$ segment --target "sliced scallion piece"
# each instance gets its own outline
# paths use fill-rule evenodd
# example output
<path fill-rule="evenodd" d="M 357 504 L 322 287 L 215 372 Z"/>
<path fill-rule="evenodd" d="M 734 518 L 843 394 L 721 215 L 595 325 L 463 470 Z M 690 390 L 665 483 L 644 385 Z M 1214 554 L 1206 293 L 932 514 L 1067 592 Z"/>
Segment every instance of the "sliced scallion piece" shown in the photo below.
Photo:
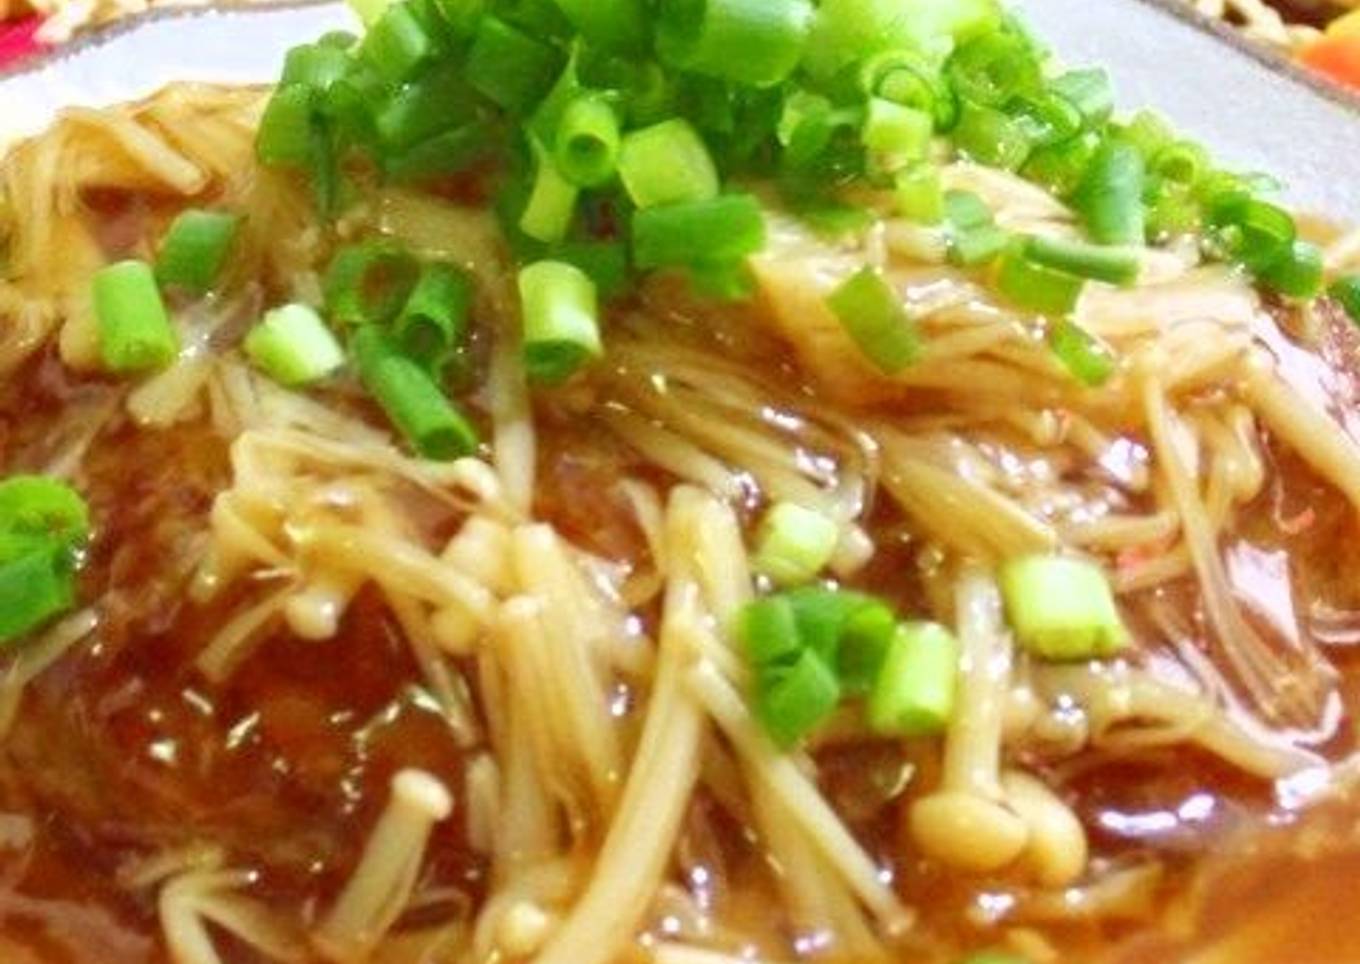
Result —
<path fill-rule="evenodd" d="M 635 265 L 642 269 L 697 266 L 735 262 L 762 249 L 765 242 L 765 221 L 759 202 L 748 194 L 726 194 L 708 200 L 651 207 L 636 212 L 632 221 Z"/>
<path fill-rule="evenodd" d="M 898 213 L 903 217 L 920 224 L 931 225 L 939 224 L 945 217 L 944 192 L 938 168 L 929 162 L 918 162 L 897 173 L 894 182 L 894 196 Z"/>
<path fill-rule="evenodd" d="M 269 167 L 305 168 L 310 166 L 313 156 L 313 132 L 315 112 L 315 92 L 307 86 L 297 85 L 278 88 L 269 99 L 261 118 L 256 139 L 256 156 L 262 164 Z"/>
<path fill-rule="evenodd" d="M 1338 303 L 1355 325 L 1360 326 L 1360 275 L 1348 275 L 1338 279 L 1332 283 L 1328 289 L 1329 296 Z"/>
<path fill-rule="evenodd" d="M 1034 263 L 1079 277 L 1119 286 L 1128 286 L 1136 280 L 1140 267 L 1139 255 L 1133 250 L 1095 245 L 1079 241 L 1041 236 L 1030 236 L 1024 241 L 1024 255 Z"/>
<path fill-rule="evenodd" d="M 477 30 L 465 60 L 465 71 L 469 82 L 489 99 L 513 114 L 526 114 L 534 108 L 549 90 L 560 73 L 562 58 L 554 48 L 495 16 L 484 14 L 478 22 Z"/>
<path fill-rule="evenodd" d="M 643 209 L 661 205 L 712 200 L 718 195 L 720 184 L 717 169 L 703 138 L 687 120 L 674 118 L 628 134 L 622 141 L 618 161 L 618 172 L 630 198 L 637 207 Z"/>
<path fill-rule="evenodd" d="M 63 549 L 50 545 L 40 545 L 0 565 L 0 643 L 7 643 L 24 636 L 71 607 L 75 598 L 73 577 L 68 556 Z"/>
<path fill-rule="evenodd" d="M 407 301 L 419 275 L 419 264 L 407 250 L 393 241 L 375 240 L 357 243 L 340 249 L 331 262 L 324 280 L 326 306 L 331 320 L 339 326 L 386 325 L 394 319 Z"/>
<path fill-rule="evenodd" d="M 273 379 L 286 387 L 298 387 L 314 383 L 337 371 L 345 363 L 345 354 L 339 342 L 318 313 L 309 306 L 294 303 L 271 309 L 247 336 L 243 344 L 244 350 L 253 363 Z"/>
<path fill-rule="evenodd" d="M 1323 288 L 1324 264 L 1323 255 L 1317 246 L 1305 241 L 1295 240 L 1286 253 L 1257 273 L 1258 280 L 1271 290 L 1290 298 L 1305 299 L 1315 297 Z"/>
<path fill-rule="evenodd" d="M 368 29 L 361 46 L 361 57 L 390 84 L 400 84 L 410 79 L 434 58 L 436 51 L 435 41 L 410 3 L 399 2 L 390 4 Z"/>
<path fill-rule="evenodd" d="M 780 594 L 757 599 L 745 606 L 741 612 L 738 628 L 738 634 L 749 662 L 759 671 L 772 666 L 792 664 L 804 647 L 794 607 L 788 595 Z"/>
<path fill-rule="evenodd" d="M 177 216 L 168 229 L 162 242 L 155 267 L 156 278 L 163 285 L 172 285 L 200 295 L 213 287 L 229 256 L 240 224 L 240 217 L 229 213 L 190 209 Z"/>
<path fill-rule="evenodd" d="M 0 480 L 0 534 L 14 538 L 13 542 L 28 544 L 35 540 L 70 547 L 86 539 L 90 528 L 89 510 L 85 502 L 75 490 L 63 482 L 47 476 L 19 475 Z M 4 554 L 0 552 L 0 561 L 4 561 Z"/>
<path fill-rule="evenodd" d="M 617 169 L 621 147 L 619 120 L 615 109 L 603 95 L 589 94 L 575 99 L 564 109 L 555 140 L 555 159 L 558 170 L 569 181 L 583 188 L 599 187 L 613 178 Z"/>
<path fill-rule="evenodd" d="M 902 169 L 912 162 L 924 159 L 928 151 L 934 126 L 932 115 L 920 109 L 901 105 L 882 98 L 870 98 L 862 135 L 864 146 L 868 149 L 878 171 L 890 174 Z"/>
<path fill-rule="evenodd" d="M 425 458 L 444 461 L 475 454 L 479 443 L 476 431 L 469 421 L 444 394 L 428 372 L 414 361 L 402 355 L 383 332 L 372 326 L 365 326 L 356 331 L 351 341 L 351 348 L 364 386 L 417 453 Z"/>
<path fill-rule="evenodd" d="M 1110 138 L 1094 152 L 1076 196 L 1076 205 L 1092 238 L 1100 244 L 1143 245 L 1145 238 L 1143 197 L 1146 178 L 1144 156 L 1133 146 L 1121 140 Z"/>
<path fill-rule="evenodd" d="M 1061 319 L 1053 325 L 1049 333 L 1049 344 L 1055 355 L 1071 374 L 1088 387 L 1098 387 L 1106 383 L 1115 372 L 1116 362 L 1114 354 L 1106 345 L 1070 319 Z"/>
<path fill-rule="evenodd" d="M 1108 72 L 1100 68 L 1067 71 L 1050 81 L 1050 88 L 1071 103 L 1079 112 L 1087 130 L 1092 129 L 1104 124 L 1112 116 L 1114 105 L 1114 93 Z"/>
<path fill-rule="evenodd" d="M 657 49 L 663 61 L 682 70 L 755 86 L 770 86 L 787 79 L 802 58 L 813 16 L 813 5 L 807 0 L 661 0 L 656 29 Z"/>
<path fill-rule="evenodd" d="M 876 368 L 886 374 L 895 374 L 915 361 L 920 352 L 919 335 L 899 296 L 882 276 L 871 267 L 865 267 L 844 282 L 828 296 L 827 303 L 846 331 Z"/>
<path fill-rule="evenodd" d="M 898 627 L 888 647 L 876 680 L 869 694 L 866 710 L 869 725 L 875 732 L 902 736 L 920 736 L 940 732 L 947 726 L 953 713 L 957 684 L 960 647 L 953 635 L 944 627 L 932 622 L 908 622 Z"/>
<path fill-rule="evenodd" d="M 834 670 L 813 650 L 804 650 L 791 665 L 772 668 L 757 676 L 754 703 L 755 714 L 778 747 L 787 749 L 795 745 L 833 713 L 842 695 Z"/>
<path fill-rule="evenodd" d="M 995 283 L 1003 295 L 1020 308 L 1039 313 L 1053 315 L 1063 315 L 1073 311 L 1085 285 L 1084 279 L 1060 270 L 1056 270 L 1028 258 L 1025 243 L 1017 243 L 1010 246 L 1000 261 Z"/>
<path fill-rule="evenodd" d="M 169 319 L 151 267 L 143 261 L 127 260 L 100 269 L 93 278 L 93 302 L 98 327 L 101 358 L 105 366 L 112 372 L 123 374 L 162 368 L 173 362 L 179 351 L 179 338 Z"/>
<path fill-rule="evenodd" d="M 998 31 L 985 34 L 960 47 L 948 61 L 947 75 L 960 99 L 979 106 L 999 108 L 1008 104 L 1017 94 L 1039 88 L 1041 72 L 1038 57 L 1027 40 L 1015 33 Z"/>
<path fill-rule="evenodd" d="M 518 280 L 522 306 L 524 332 L 523 353 L 525 368 L 531 380 L 541 384 L 558 384 L 568 378 L 586 362 L 602 355 L 596 287 L 588 276 L 573 265 L 555 261 L 542 261 L 521 269 Z"/>
<path fill-rule="evenodd" d="M 534 142 L 535 174 L 532 189 L 519 223 L 520 230 L 533 239 L 549 244 L 560 242 L 566 237 L 576 212 L 579 188 L 561 174 L 551 153 Z"/>
<path fill-rule="evenodd" d="M 1029 157 L 1034 146 L 1023 125 L 1016 119 L 1000 110 L 982 105 L 965 102 L 953 133 L 955 143 L 959 150 L 979 163 L 1012 171 L 1020 168 Z"/>
<path fill-rule="evenodd" d="M 1127 645 L 1130 637 L 1116 609 L 1111 587 L 1102 569 L 1093 562 L 1075 558 L 1054 556 L 1028 556 L 1006 562 L 1000 569 L 999 580 L 1008 618 L 1020 646 L 1040 658 L 1059 661 L 1084 660 L 1109 657 Z"/>
<path fill-rule="evenodd" d="M 991 211 L 978 196 L 969 191 L 946 191 L 944 198 L 944 208 L 949 240 L 951 261 L 964 266 L 979 265 L 992 260 L 1004 250 L 1009 242 L 1009 236 L 996 225 Z"/>
<path fill-rule="evenodd" d="M 587 42 L 603 49 L 633 52 L 643 49 L 649 37 L 648 29 L 651 12 L 645 0 L 611 0 L 604 2 L 597 0 L 554 0 Z"/>
<path fill-rule="evenodd" d="M 1280 207 L 1234 190 L 1214 199 L 1209 207 L 1208 222 L 1228 255 L 1254 271 L 1261 271 L 1288 255 L 1296 239 L 1296 228 L 1293 218 Z"/>
<path fill-rule="evenodd" d="M 847 695 L 864 695 L 870 692 L 879 676 L 890 645 L 898 627 L 896 615 L 888 605 L 879 599 L 842 591 L 837 595 L 850 597 L 851 605 L 839 626 L 836 654 L 836 665 L 842 689 Z"/>
<path fill-rule="evenodd" d="M 403 353 L 437 371 L 465 338 L 473 295 L 473 284 L 467 273 L 452 265 L 441 262 L 431 262 L 422 267 L 419 279 L 392 326 L 397 345 Z"/>
<path fill-rule="evenodd" d="M 816 511 L 788 502 L 779 502 L 769 510 L 761 523 L 752 560 L 753 569 L 769 578 L 778 586 L 790 586 L 811 581 L 831 559 L 839 539 L 839 528 L 835 521 Z"/>

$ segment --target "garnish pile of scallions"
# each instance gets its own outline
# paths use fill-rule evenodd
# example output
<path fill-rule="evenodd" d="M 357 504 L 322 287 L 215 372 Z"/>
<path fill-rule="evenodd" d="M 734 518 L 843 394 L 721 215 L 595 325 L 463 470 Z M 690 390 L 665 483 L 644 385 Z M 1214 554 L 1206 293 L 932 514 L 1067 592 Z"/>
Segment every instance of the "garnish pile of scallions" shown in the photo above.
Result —
<path fill-rule="evenodd" d="M 679 270 L 713 297 L 742 297 L 749 289 L 746 259 L 765 245 L 765 221 L 750 184 L 766 184 L 789 210 L 823 233 L 853 232 L 874 216 L 845 198 L 876 188 L 900 217 L 943 228 L 954 263 L 983 272 L 1016 307 L 1049 317 L 1049 344 L 1075 378 L 1099 386 L 1115 371 L 1115 358 L 1069 317 L 1086 284 L 1131 285 L 1139 272 L 1138 248 L 1195 236 L 1209 257 L 1238 264 L 1266 289 L 1295 300 L 1319 295 L 1325 280 L 1319 249 L 1299 238 L 1291 215 L 1262 197 L 1269 179 L 1225 172 L 1151 113 L 1115 120 L 1110 81 L 1102 69 L 1059 70 L 1020 20 L 989 0 L 352 0 L 367 28 L 362 38 L 336 33 L 293 49 L 262 120 L 257 143 L 260 162 L 306 179 L 322 217 L 336 218 L 375 181 L 430 186 L 468 175 L 487 179 L 520 270 L 526 372 L 535 384 L 558 384 L 601 355 L 600 307 L 652 270 Z M 421 262 L 392 241 L 370 240 L 339 250 L 327 273 L 325 306 L 277 306 L 252 333 L 245 349 L 268 374 L 293 387 L 314 383 L 349 363 L 410 444 L 428 458 L 450 458 L 476 451 L 478 434 L 448 392 L 450 372 L 464 370 L 472 281 L 452 265 Z M 237 220 L 222 212 L 191 211 L 176 221 L 163 241 L 156 267 L 131 261 L 107 268 L 95 286 L 105 364 L 118 373 L 166 366 L 179 348 L 159 297 L 168 286 L 202 293 L 221 275 Z M 1007 233 L 978 195 L 943 188 L 939 164 L 958 157 L 1013 171 L 1066 200 L 1081 218 L 1082 240 L 1060 240 Z M 920 349 L 914 323 L 880 275 L 867 269 L 844 281 L 828 303 L 873 367 L 890 374 L 914 363 Z M 1360 314 L 1360 280 L 1343 277 L 1330 292 L 1353 314 Z"/>

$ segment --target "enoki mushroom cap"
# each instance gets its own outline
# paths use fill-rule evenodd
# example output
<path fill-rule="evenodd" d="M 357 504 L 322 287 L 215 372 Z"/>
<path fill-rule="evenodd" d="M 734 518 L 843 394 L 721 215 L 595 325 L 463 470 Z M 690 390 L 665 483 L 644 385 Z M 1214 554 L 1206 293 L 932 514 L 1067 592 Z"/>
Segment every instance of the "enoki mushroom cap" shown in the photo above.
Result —
<path fill-rule="evenodd" d="M 1002 804 L 970 793 L 946 791 L 915 801 L 908 813 L 909 827 L 912 839 L 924 854 L 951 867 L 977 873 L 996 871 L 1014 862 L 1025 849 L 1029 839 L 1029 832 L 1026 822 Z"/>

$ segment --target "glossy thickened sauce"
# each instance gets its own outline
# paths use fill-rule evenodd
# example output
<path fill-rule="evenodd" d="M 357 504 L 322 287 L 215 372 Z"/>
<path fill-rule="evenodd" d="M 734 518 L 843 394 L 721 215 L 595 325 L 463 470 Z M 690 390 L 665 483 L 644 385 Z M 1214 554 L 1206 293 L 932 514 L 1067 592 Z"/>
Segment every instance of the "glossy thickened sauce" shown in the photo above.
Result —
<path fill-rule="evenodd" d="M 154 432 L 132 426 L 117 385 L 72 375 L 45 353 L 0 387 L 0 464 L 6 473 L 41 468 L 75 438 L 93 429 L 79 478 L 96 520 L 82 597 L 100 600 L 98 629 L 31 684 L 0 755 L 0 935 L 50 962 L 162 962 L 154 889 L 128 886 L 128 868 L 149 857 L 207 842 L 224 848 L 230 865 L 259 872 L 252 893 L 275 908 L 314 922 L 354 868 L 396 770 L 418 766 L 457 790 L 468 762 L 420 681 L 408 644 L 376 593 L 360 593 L 335 639 L 311 643 L 272 631 L 224 684 L 214 688 L 192 668 L 195 655 L 248 593 L 268 590 L 267 574 L 205 606 L 186 594 L 214 496 L 230 484 L 227 443 L 198 421 Z M 1087 827 L 1095 880 L 1141 873 L 1129 896 L 1098 917 L 1083 911 L 1097 885 L 1042 895 L 1003 879 L 962 878 L 916 855 L 899 819 L 906 802 L 934 786 L 938 762 L 929 746 L 829 741 L 817 752 L 825 795 L 922 916 L 922 956 L 943 960 L 1015 928 L 1040 930 L 1066 961 L 1309 964 L 1360 959 L 1360 933 L 1351 912 L 1360 900 L 1360 808 L 1341 798 L 1302 816 L 1278 805 L 1269 787 L 1195 750 L 1171 748 L 1023 760 L 1058 788 Z M 1349 706 L 1360 700 L 1360 595 L 1356 521 L 1348 505 L 1295 461 L 1272 448 L 1274 478 L 1224 548 L 1235 589 L 1257 617 L 1315 635 L 1342 671 Z M 612 483 L 643 468 L 576 404 L 542 410 L 538 514 L 605 559 L 629 562 L 644 556 L 641 536 Z M 767 920 L 771 870 L 734 814 L 707 790 L 692 806 L 678 860 L 680 876 L 698 904 L 757 933 L 782 927 Z M 422 872 L 420 893 L 443 896 L 408 916 L 407 923 L 446 920 L 481 901 L 489 869 L 466 840 L 462 809 L 436 827 Z M 869 526 L 880 550 L 856 586 L 890 596 L 904 612 L 923 610 L 920 551 L 891 509 L 880 505 Z M 125 199 L 104 198 L 104 238 L 111 250 L 135 249 L 143 214 Z M 1348 375 L 1314 386 L 1347 406 Z M 250 950 L 223 941 L 229 961 L 255 961 Z M 1343 749 L 1354 743 L 1349 717 L 1336 740 Z M 1327 350 L 1350 354 L 1349 341 Z"/>

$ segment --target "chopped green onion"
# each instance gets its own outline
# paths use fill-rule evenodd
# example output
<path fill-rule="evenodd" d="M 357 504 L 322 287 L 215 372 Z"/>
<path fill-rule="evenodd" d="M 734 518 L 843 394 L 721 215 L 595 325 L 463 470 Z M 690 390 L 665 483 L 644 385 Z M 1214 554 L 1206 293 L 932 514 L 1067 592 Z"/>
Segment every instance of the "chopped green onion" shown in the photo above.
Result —
<path fill-rule="evenodd" d="M 1334 281 L 1328 289 L 1329 296 L 1338 303 L 1355 325 L 1360 326 L 1360 275 L 1348 275 Z"/>
<path fill-rule="evenodd" d="M 630 270 L 627 247 L 620 241 L 569 241 L 555 247 L 552 252 L 555 259 L 575 266 L 587 274 L 595 284 L 600 297 L 606 300 L 620 294 L 625 290 L 630 279 Z"/>
<path fill-rule="evenodd" d="M 1023 176 L 1058 197 L 1063 198 L 1071 197 L 1079 188 L 1100 141 L 1096 135 L 1088 133 L 1062 143 L 1048 145 L 1037 148 L 1029 157 L 1021 170 Z"/>
<path fill-rule="evenodd" d="M 555 155 L 558 169 L 566 179 L 583 188 L 600 187 L 614 176 L 619 160 L 621 141 L 618 116 L 613 106 L 601 95 L 592 94 L 576 98 L 563 112 L 555 143 Z"/>
<path fill-rule="evenodd" d="M 754 86 L 770 86 L 782 82 L 794 71 L 803 55 L 814 12 L 809 0 L 661 0 L 656 29 L 657 48 L 663 62 L 683 70 Z"/>
<path fill-rule="evenodd" d="M 971 266 L 988 262 L 1001 253 L 1009 243 L 1009 236 L 995 224 L 992 212 L 976 194 L 964 191 L 947 191 L 944 196 L 945 219 L 947 223 L 951 258 L 957 264 Z"/>
<path fill-rule="evenodd" d="M 361 57 L 390 84 L 399 84 L 409 80 L 433 59 L 437 51 L 434 40 L 409 3 L 392 3 L 368 29 L 361 46 Z"/>
<path fill-rule="evenodd" d="M 1268 289 L 1290 298 L 1305 299 L 1314 297 L 1322 290 L 1324 269 L 1322 252 L 1313 244 L 1296 239 L 1285 254 L 1258 272 L 1258 278 Z"/>
<path fill-rule="evenodd" d="M 752 562 L 754 570 L 770 578 L 778 586 L 790 586 L 811 581 L 830 560 L 839 540 L 839 528 L 835 521 L 816 511 L 788 502 L 780 502 L 771 508 L 762 521 Z"/>
<path fill-rule="evenodd" d="M 68 553 L 58 546 L 40 545 L 0 565 L 0 643 L 8 643 L 38 628 L 73 605 L 75 597 L 74 582 Z"/>
<path fill-rule="evenodd" d="M 1038 88 L 1040 80 L 1040 66 L 1037 56 L 1026 40 L 1012 33 L 993 32 L 977 38 L 956 51 L 947 64 L 947 75 L 960 99 L 978 106 L 1000 108 L 1018 94 Z"/>
<path fill-rule="evenodd" d="M 405 355 L 430 366 L 435 372 L 448 359 L 465 337 L 473 294 L 472 281 L 466 273 L 453 265 L 432 261 L 422 267 L 420 277 L 409 298 L 394 322 L 393 331 L 397 346 Z"/>
<path fill-rule="evenodd" d="M 838 596 L 849 598 L 851 604 L 838 627 L 836 651 L 836 667 L 843 692 L 852 695 L 864 695 L 870 692 L 880 673 L 890 645 L 898 627 L 896 615 L 888 605 L 880 600 L 854 593 L 839 592 Z M 800 613 L 800 625 L 804 624 Z"/>
<path fill-rule="evenodd" d="M 398 182 L 411 182 L 465 171 L 487 153 L 494 141 L 495 132 L 490 124 L 484 121 L 474 121 L 436 135 L 398 154 L 383 158 L 383 168 L 389 179 Z"/>
<path fill-rule="evenodd" d="M 332 321 L 339 326 L 386 325 L 394 319 L 408 299 L 419 277 L 419 265 L 415 258 L 400 245 L 391 241 L 379 240 L 358 243 L 341 249 L 333 259 L 324 280 L 326 306 Z"/>
<path fill-rule="evenodd" d="M 791 665 L 772 668 L 757 677 L 754 703 L 755 714 L 768 734 L 779 747 L 787 749 L 795 745 L 833 713 L 841 698 L 841 690 L 833 669 L 812 650 L 804 650 Z"/>
<path fill-rule="evenodd" d="M 561 69 L 561 58 L 557 51 L 497 17 L 485 15 L 480 20 L 466 62 L 466 75 L 470 83 L 492 101 L 513 114 L 525 114 L 541 101 L 552 86 Z"/>
<path fill-rule="evenodd" d="M 1147 160 L 1152 159 L 1175 140 L 1175 135 L 1165 120 L 1154 112 L 1144 110 L 1139 112 L 1126 124 L 1116 129 L 1118 139 L 1137 150 Z"/>
<path fill-rule="evenodd" d="M 929 149 L 934 123 L 931 115 L 919 109 L 900 105 L 882 98 L 870 98 L 862 135 L 864 145 L 874 157 L 876 170 L 887 173 L 894 173 L 913 161 L 924 159 Z"/>
<path fill-rule="evenodd" d="M 877 733 L 905 736 L 921 736 L 940 732 L 947 726 L 954 710 L 960 652 L 959 643 L 947 629 L 933 622 L 904 623 L 898 628 L 889 645 L 867 703 L 867 717 L 870 727 Z"/>
<path fill-rule="evenodd" d="M 403 356 L 381 331 L 371 326 L 364 326 L 355 333 L 351 345 L 363 385 L 419 455 L 428 459 L 443 461 L 473 455 L 480 444 L 475 428 L 443 393 L 427 371 L 414 361 Z"/>
<path fill-rule="evenodd" d="M 943 129 L 951 126 L 958 107 L 951 93 L 944 89 L 936 70 L 923 55 L 916 51 L 907 49 L 890 49 L 866 59 L 859 72 L 861 90 L 871 98 L 881 98 L 901 105 L 926 111 L 931 114 L 937 127 Z"/>
<path fill-rule="evenodd" d="M 213 286 L 228 258 L 240 224 L 240 218 L 232 214 L 191 209 L 182 213 L 172 222 L 162 242 L 155 269 L 157 279 L 163 285 L 174 285 L 201 295 Z"/>
<path fill-rule="evenodd" d="M 898 173 L 894 183 L 894 196 L 898 214 L 919 224 L 934 225 L 943 221 L 945 214 L 944 192 L 938 168 L 929 162 L 919 162 Z"/>
<path fill-rule="evenodd" d="M 523 353 L 525 368 L 531 380 L 541 384 L 559 384 L 589 360 L 602 356 L 596 287 L 588 276 L 574 265 L 553 261 L 542 261 L 520 269 L 518 284 L 522 305 L 524 333 Z"/>
<path fill-rule="evenodd" d="M 19 537 L 20 541 L 37 540 L 70 547 L 88 538 L 90 526 L 89 512 L 86 503 L 74 489 L 59 480 L 45 476 L 18 475 L 0 481 L 0 535 Z"/>
<path fill-rule="evenodd" d="M 1003 295 L 1020 308 L 1044 314 L 1063 315 L 1073 310 L 1086 283 L 1083 278 L 1046 266 L 1031 259 L 1027 254 L 1027 246 L 1022 242 L 1011 245 L 1000 261 L 996 279 L 997 286 Z"/>
<path fill-rule="evenodd" d="M 658 205 L 711 200 L 719 194 L 720 182 L 714 162 L 702 138 L 688 121 L 677 117 L 627 135 L 623 140 L 618 160 L 619 175 L 633 203 L 643 209 Z"/>
<path fill-rule="evenodd" d="M 919 336 L 900 297 L 880 274 L 871 267 L 865 267 L 840 285 L 827 299 L 827 303 L 846 331 L 876 368 L 886 374 L 895 374 L 915 361 L 920 352 Z"/>
<path fill-rule="evenodd" d="M 1252 197 L 1244 192 L 1233 192 L 1222 195 L 1213 201 L 1208 210 L 1208 222 L 1228 255 L 1255 271 L 1262 270 L 1287 255 L 1296 238 L 1296 228 L 1292 217 L 1280 207 Z"/>
<path fill-rule="evenodd" d="M 365 26 L 370 26 L 377 22 L 391 5 L 398 0 L 347 0 L 347 4 L 355 13 Z"/>
<path fill-rule="evenodd" d="M 846 623 L 870 598 L 862 594 L 827 588 L 821 585 L 808 585 L 771 597 L 786 602 L 794 618 L 799 648 L 811 648 L 830 665 L 838 664 L 841 639 Z"/>
<path fill-rule="evenodd" d="M 1070 141 L 1082 131 L 1084 120 L 1079 110 L 1062 96 L 1049 89 L 1018 95 L 1007 107 L 1005 112 L 1020 127 L 1032 149 Z"/>
<path fill-rule="evenodd" d="M 287 387 L 305 386 L 325 378 L 343 366 L 346 359 L 341 345 L 317 312 L 309 306 L 294 303 L 270 310 L 247 336 L 244 342 L 244 350 L 253 363 L 277 382 Z"/>
<path fill-rule="evenodd" d="M 471 38 L 487 6 L 487 0 L 433 0 L 433 6 L 456 38 L 466 40 Z"/>
<path fill-rule="evenodd" d="M 1099 566 L 1086 560 L 1053 556 L 1030 556 L 1009 561 L 1000 568 L 999 580 L 1009 620 L 1019 645 L 1038 657 L 1053 660 L 1080 660 L 1109 657 L 1129 643 L 1129 635 L 1119 616 L 1108 580 Z"/>
<path fill-rule="evenodd" d="M 105 367 L 116 373 L 132 373 L 164 367 L 173 362 L 179 351 L 179 338 L 169 319 L 151 267 L 143 261 L 127 260 L 100 269 L 93 278 L 93 303 L 98 326 L 101 356 Z"/>
<path fill-rule="evenodd" d="M 264 166 L 302 168 L 310 166 L 313 155 L 313 133 L 315 106 L 315 92 L 303 85 L 278 88 L 268 102 L 261 118 L 256 141 L 257 158 Z"/>
<path fill-rule="evenodd" d="M 972 159 L 980 163 L 1012 171 L 1022 166 L 1031 153 L 1033 145 L 1022 124 L 1014 118 L 999 110 L 965 101 L 953 134 L 957 148 Z"/>
<path fill-rule="evenodd" d="M 999 6 L 989 0 L 827 0 L 821 0 L 807 46 L 804 67 L 817 81 L 830 81 L 844 69 L 882 51 L 897 49 L 918 50 L 933 61 L 938 61 L 948 54 L 955 44 L 989 32 L 999 27 Z"/>
<path fill-rule="evenodd" d="M 1068 71 L 1050 81 L 1050 89 L 1073 105 L 1081 116 L 1084 128 L 1088 130 L 1100 127 L 1108 121 L 1114 109 L 1114 91 L 1107 71 L 1098 68 Z"/>
<path fill-rule="evenodd" d="M 1099 387 L 1107 382 L 1116 369 L 1116 361 L 1113 353 L 1106 345 L 1070 319 L 1062 319 L 1052 326 L 1049 333 L 1049 344 L 1054 353 L 1071 374 L 1088 387 Z"/>
<path fill-rule="evenodd" d="M 1145 184 L 1145 165 L 1142 153 L 1124 141 L 1109 139 L 1099 147 L 1092 158 L 1076 197 L 1076 205 L 1092 238 L 1100 244 L 1142 245 L 1145 240 L 1143 196 Z"/>
<path fill-rule="evenodd" d="M 738 634 L 749 662 L 759 673 L 772 666 L 792 664 L 805 647 L 791 597 L 783 594 L 754 600 L 743 608 L 739 617 Z"/>
<path fill-rule="evenodd" d="M 1128 286 L 1136 280 L 1141 265 L 1136 251 L 1094 245 L 1083 242 L 1033 235 L 1025 240 L 1024 253 L 1029 260 L 1037 264 L 1083 278 L 1100 281 L 1119 286 Z"/>
<path fill-rule="evenodd" d="M 330 44 L 315 43 L 296 46 L 289 50 L 286 56 L 280 84 L 284 86 L 297 84 L 319 91 L 326 91 L 336 82 L 347 74 L 351 68 L 352 60 L 345 48 Z"/>
<path fill-rule="evenodd" d="M 671 266 L 690 266 L 737 261 L 762 249 L 765 242 L 765 224 L 760 204 L 748 194 L 727 194 L 708 200 L 646 208 L 635 213 L 632 224 L 635 264 L 642 269 Z"/>
<path fill-rule="evenodd" d="M 383 97 L 373 118 L 375 130 L 386 152 L 404 151 L 443 132 L 481 119 L 483 113 L 479 95 L 471 89 L 464 77 L 461 64 L 440 64 L 427 74 L 388 97 Z"/>
<path fill-rule="evenodd" d="M 1190 188 L 1197 184 L 1210 169 L 1210 161 L 1207 151 L 1199 145 L 1189 141 L 1175 141 L 1164 146 L 1153 155 L 1149 164 L 1149 170 L 1155 177 Z"/>
<path fill-rule="evenodd" d="M 535 142 L 533 146 L 536 163 L 535 179 L 519 224 L 520 230 L 531 238 L 549 244 L 562 241 L 569 231 L 576 212 L 579 188 L 561 174 L 553 157 Z"/>
<path fill-rule="evenodd" d="M 648 38 L 648 19 L 651 13 L 644 0 L 554 0 L 587 43 L 607 50 L 638 51 L 644 46 Z"/>

